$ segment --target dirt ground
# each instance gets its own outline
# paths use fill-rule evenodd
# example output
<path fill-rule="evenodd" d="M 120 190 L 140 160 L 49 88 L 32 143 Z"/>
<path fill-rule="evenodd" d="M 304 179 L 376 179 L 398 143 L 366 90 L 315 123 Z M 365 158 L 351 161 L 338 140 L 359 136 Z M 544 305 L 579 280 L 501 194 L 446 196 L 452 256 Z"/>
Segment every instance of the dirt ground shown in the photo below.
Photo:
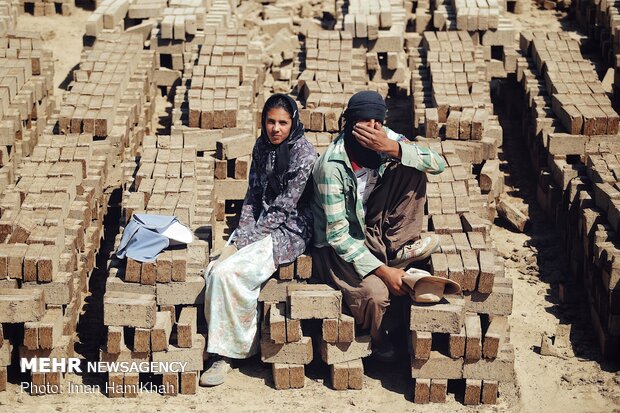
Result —
<path fill-rule="evenodd" d="M 549 222 L 535 204 L 535 178 L 528 174 L 517 148 L 509 160 L 510 176 L 505 190 L 528 205 L 532 224 L 524 234 L 513 231 L 498 219 L 492 230 L 492 238 L 505 261 L 507 275 L 514 281 L 514 310 L 510 318 L 511 340 L 515 348 L 515 385 L 502 385 L 498 405 L 466 407 L 450 393 L 446 405 L 416 405 L 412 404 L 412 382 L 406 356 L 393 365 L 380 365 L 365 359 L 365 377 L 363 390 L 338 392 L 330 389 L 327 368 L 319 363 L 308 366 L 305 389 L 278 391 L 272 387 L 271 369 L 255 358 L 239 363 L 224 385 L 209 389 L 200 388 L 196 396 L 165 397 L 155 394 L 141 394 L 135 399 L 110 399 L 100 393 L 33 397 L 21 392 L 17 384 L 10 384 L 7 392 L 0 392 L 0 412 L 62 412 L 79 411 L 134 412 L 231 411 L 411 411 L 428 412 L 442 411 L 463 412 L 620 412 L 620 375 L 617 365 L 601 362 L 595 337 L 589 325 L 589 315 L 583 302 L 568 307 L 558 304 L 557 281 L 566 267 L 561 234 Z M 85 21 L 90 12 L 77 9 L 73 16 L 38 17 L 20 16 L 18 28 L 43 31 L 55 58 L 55 86 L 59 96 L 68 73 L 79 61 Z M 572 324 L 571 342 L 576 357 L 564 358 L 541 356 L 539 352 L 541 333 L 553 333 L 558 322 Z M 561 26 L 555 13 L 535 11 L 533 19 L 514 19 L 520 27 L 536 27 L 559 30 Z M 518 144 L 518 129 L 506 121 L 506 147 Z M 68 379 L 81 384 L 82 377 L 73 376 Z"/>

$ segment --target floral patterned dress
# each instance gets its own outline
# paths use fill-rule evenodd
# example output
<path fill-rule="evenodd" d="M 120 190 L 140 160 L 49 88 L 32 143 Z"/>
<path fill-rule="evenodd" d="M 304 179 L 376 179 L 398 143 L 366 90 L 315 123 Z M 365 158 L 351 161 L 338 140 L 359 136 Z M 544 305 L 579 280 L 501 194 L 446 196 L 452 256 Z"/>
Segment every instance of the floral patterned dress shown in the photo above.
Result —
<path fill-rule="evenodd" d="M 238 251 L 206 271 L 205 316 L 208 323 L 207 352 L 233 358 L 246 358 L 258 353 L 258 318 L 257 303 L 260 287 L 273 273 L 278 265 L 293 262 L 306 248 L 311 238 L 313 222 L 310 205 L 311 197 L 305 190 L 317 157 L 315 148 L 302 136 L 291 145 L 289 166 L 285 176 L 283 189 L 277 196 L 270 193 L 266 169 L 272 152 L 262 140 L 258 139 L 254 147 L 248 187 L 235 240 Z"/>

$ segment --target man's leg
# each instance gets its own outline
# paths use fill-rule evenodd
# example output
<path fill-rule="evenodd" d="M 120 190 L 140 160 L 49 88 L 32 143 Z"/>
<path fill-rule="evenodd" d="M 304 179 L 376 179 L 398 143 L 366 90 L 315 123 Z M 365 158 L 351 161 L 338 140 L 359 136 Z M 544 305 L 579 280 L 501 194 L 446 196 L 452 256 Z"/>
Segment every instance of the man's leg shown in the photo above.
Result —
<path fill-rule="evenodd" d="M 384 337 L 381 331 L 381 325 L 385 311 L 389 305 L 389 292 L 383 281 L 373 274 L 361 279 L 351 264 L 341 259 L 330 246 L 323 248 L 315 248 L 312 253 L 313 261 L 313 278 L 336 287 L 342 292 L 345 303 L 351 312 L 357 324 L 363 329 L 368 329 L 374 345 L 380 345 Z"/>
<path fill-rule="evenodd" d="M 366 205 L 366 246 L 383 262 L 388 263 L 403 246 L 419 238 L 422 228 L 426 195 L 426 177 L 424 173 L 415 169 L 398 164 L 392 163 L 386 169 L 383 176 L 379 178 L 368 198 Z"/>

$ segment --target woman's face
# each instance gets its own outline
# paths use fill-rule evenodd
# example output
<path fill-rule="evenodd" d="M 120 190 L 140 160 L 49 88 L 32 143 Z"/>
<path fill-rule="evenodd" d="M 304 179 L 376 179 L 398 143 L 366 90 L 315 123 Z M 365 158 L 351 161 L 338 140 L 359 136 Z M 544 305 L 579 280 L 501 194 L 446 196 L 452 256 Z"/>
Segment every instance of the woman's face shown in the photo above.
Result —
<path fill-rule="evenodd" d="M 281 143 L 286 139 L 287 139 L 290 133 L 292 125 L 292 119 L 288 112 L 282 108 L 279 107 L 275 108 L 271 108 L 267 113 L 265 123 L 266 132 L 269 139 L 272 144 L 277 145 Z"/>

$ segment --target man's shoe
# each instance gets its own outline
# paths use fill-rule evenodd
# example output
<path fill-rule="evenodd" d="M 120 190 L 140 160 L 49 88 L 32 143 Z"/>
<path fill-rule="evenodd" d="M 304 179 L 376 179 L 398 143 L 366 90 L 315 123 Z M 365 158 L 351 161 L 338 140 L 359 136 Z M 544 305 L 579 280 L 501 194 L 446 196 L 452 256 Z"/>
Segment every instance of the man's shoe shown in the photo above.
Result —
<path fill-rule="evenodd" d="M 210 367 L 204 372 L 202 374 L 200 378 L 200 385 L 210 387 L 220 385 L 224 383 L 226 375 L 232 370 L 231 362 L 228 358 L 219 356 L 213 356 L 213 361 Z"/>
<path fill-rule="evenodd" d="M 411 263 L 424 260 L 430 257 L 430 255 L 439 250 L 440 246 L 440 241 L 438 236 L 434 234 L 428 234 L 410 244 L 406 245 L 397 252 L 395 258 L 389 261 L 388 265 L 397 268 L 404 268 Z"/>
<path fill-rule="evenodd" d="M 395 350 L 391 343 L 387 344 L 377 348 L 373 348 L 372 353 L 372 357 L 378 361 L 384 363 L 393 363 L 397 361 L 397 355 Z"/>

